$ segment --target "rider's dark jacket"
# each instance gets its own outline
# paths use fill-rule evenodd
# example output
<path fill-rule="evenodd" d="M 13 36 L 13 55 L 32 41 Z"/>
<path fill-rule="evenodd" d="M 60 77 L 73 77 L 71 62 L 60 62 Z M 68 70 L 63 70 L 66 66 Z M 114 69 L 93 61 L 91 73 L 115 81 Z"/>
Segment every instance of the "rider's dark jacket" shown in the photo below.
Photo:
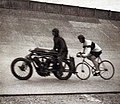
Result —
<path fill-rule="evenodd" d="M 53 49 L 58 52 L 58 56 L 65 57 L 63 58 L 67 57 L 68 51 L 67 46 L 65 40 L 61 37 L 59 36 L 55 37 L 54 35 L 53 42 L 54 40 L 54 45 Z"/>

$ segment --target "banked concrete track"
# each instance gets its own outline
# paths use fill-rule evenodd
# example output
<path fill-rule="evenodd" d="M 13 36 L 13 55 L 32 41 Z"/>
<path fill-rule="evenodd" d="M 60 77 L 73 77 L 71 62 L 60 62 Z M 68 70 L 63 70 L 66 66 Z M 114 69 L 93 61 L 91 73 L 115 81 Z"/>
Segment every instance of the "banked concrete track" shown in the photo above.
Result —
<path fill-rule="evenodd" d="M 79 17 L 75 16 L 47 13 L 32 11 L 18 10 L 4 9 L 0 9 L 0 94 L 37 94 L 60 93 L 75 93 L 98 92 L 119 92 L 120 90 L 120 71 L 119 67 L 120 63 L 120 21 L 106 20 L 94 18 Z M 86 38 L 90 39 L 99 44 L 103 50 L 102 60 L 103 59 L 107 59 L 111 61 L 114 65 L 115 67 L 115 73 L 114 77 L 110 80 L 106 81 L 99 77 L 95 77 L 91 76 L 88 80 L 85 81 L 79 80 L 74 74 L 69 80 L 65 81 L 61 81 L 57 79 L 52 75 L 49 77 L 44 78 L 37 75 L 35 71 L 34 71 L 33 75 L 30 79 L 26 81 L 22 81 L 18 80 L 11 74 L 10 67 L 12 60 L 18 57 L 23 57 L 29 53 L 28 50 L 37 47 L 50 48 L 50 50 L 53 46 L 53 43 L 51 31 L 51 30 L 56 27 L 60 30 L 60 35 L 66 40 L 69 50 L 69 55 L 74 56 L 76 64 L 81 60 L 75 57 L 77 52 L 81 50 L 82 45 L 78 42 L 77 36 L 80 34 L 84 34 Z"/>

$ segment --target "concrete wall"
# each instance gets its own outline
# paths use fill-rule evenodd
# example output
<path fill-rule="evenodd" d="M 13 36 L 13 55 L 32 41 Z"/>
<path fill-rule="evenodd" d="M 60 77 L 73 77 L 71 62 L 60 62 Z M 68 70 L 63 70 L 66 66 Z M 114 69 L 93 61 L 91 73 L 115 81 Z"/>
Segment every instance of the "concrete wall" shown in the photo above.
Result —
<path fill-rule="evenodd" d="M 120 20 L 120 12 L 111 11 L 105 10 L 101 10 L 93 8 L 86 8 L 74 6 L 66 5 L 55 4 L 49 3 L 37 2 L 26 0 L 1 0 L 0 2 L 0 6 L 1 8 L 14 9 L 30 10 L 31 10 L 43 12 L 54 13 L 62 14 L 67 15 L 83 16 L 86 17 L 94 17 L 96 18 L 107 19 Z"/>

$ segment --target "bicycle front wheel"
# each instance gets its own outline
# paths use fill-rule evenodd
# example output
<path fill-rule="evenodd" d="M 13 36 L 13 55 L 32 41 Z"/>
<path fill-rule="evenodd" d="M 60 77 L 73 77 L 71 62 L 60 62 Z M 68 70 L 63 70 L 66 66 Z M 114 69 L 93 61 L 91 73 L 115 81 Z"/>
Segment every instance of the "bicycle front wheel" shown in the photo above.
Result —
<path fill-rule="evenodd" d="M 114 66 L 113 65 L 110 61 L 106 60 L 105 60 L 101 61 L 101 63 L 99 65 L 100 75 L 103 79 L 108 80 L 112 78 L 115 72 Z"/>
<path fill-rule="evenodd" d="M 87 64 L 83 63 L 79 63 L 76 67 L 76 71 L 77 73 L 76 74 L 79 79 L 83 80 L 87 80 L 90 76 L 90 68 Z"/>

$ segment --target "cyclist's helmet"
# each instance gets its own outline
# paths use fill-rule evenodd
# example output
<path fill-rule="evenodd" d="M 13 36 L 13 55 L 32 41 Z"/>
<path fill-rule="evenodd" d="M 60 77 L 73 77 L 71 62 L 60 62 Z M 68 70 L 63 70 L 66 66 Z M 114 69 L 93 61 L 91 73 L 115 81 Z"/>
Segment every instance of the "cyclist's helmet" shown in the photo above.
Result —
<path fill-rule="evenodd" d="M 59 30 L 56 28 L 55 27 L 52 31 L 53 36 L 55 36 L 55 37 L 59 36 Z"/>
<path fill-rule="evenodd" d="M 83 35 L 79 35 L 78 38 L 82 44 L 83 42 L 84 44 L 85 38 Z"/>

